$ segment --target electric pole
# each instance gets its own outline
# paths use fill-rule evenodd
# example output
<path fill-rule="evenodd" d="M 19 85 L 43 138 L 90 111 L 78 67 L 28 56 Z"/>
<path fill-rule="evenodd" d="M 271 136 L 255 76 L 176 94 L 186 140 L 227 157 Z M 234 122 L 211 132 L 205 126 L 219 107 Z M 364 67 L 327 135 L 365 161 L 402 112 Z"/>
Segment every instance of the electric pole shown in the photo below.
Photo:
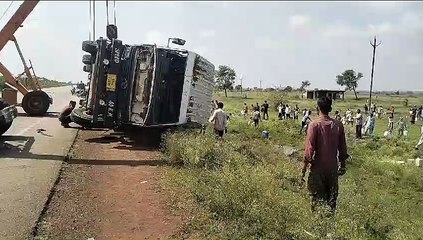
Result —
<path fill-rule="evenodd" d="M 259 81 L 260 85 L 259 83 L 260 90 L 262 87 L 262 80 Z"/>
<path fill-rule="evenodd" d="M 372 101 L 372 93 L 373 83 L 374 69 L 375 59 L 376 47 L 377 47 L 381 44 L 380 40 L 378 44 L 375 36 L 373 42 L 374 43 L 370 42 L 370 44 L 373 48 L 372 64 L 371 77 L 370 89 L 369 100 L 369 108 L 371 107 Z"/>
<path fill-rule="evenodd" d="M 243 76 L 241 73 L 240 78 L 241 92 L 241 98 L 242 96 L 242 87 L 243 89 L 242 84 Z"/>

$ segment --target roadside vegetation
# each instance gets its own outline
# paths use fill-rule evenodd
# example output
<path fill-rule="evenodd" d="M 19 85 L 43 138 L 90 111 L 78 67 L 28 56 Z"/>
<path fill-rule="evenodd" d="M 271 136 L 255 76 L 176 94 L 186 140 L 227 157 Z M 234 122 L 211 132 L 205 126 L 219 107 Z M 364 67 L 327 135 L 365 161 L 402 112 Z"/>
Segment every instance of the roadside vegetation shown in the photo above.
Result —
<path fill-rule="evenodd" d="M 51 80 L 43 77 L 39 77 L 38 80 L 41 87 L 41 88 L 45 88 L 58 87 L 70 85 L 69 83 L 62 82 L 54 80 Z M 0 75 L 0 92 L 5 86 L 5 82 L 4 77 Z M 25 87 L 30 88 L 29 84 L 24 80 L 22 78 L 21 82 Z"/>
<path fill-rule="evenodd" d="M 312 119 L 317 117 L 315 100 L 302 100 L 299 93 L 282 94 L 261 92 L 257 93 L 247 92 L 247 98 L 240 98 L 238 93 L 228 93 L 227 99 L 224 93 L 217 93 L 215 98 L 225 103 L 225 111 L 232 114 L 228 127 L 229 133 L 223 141 L 217 141 L 209 127 L 204 135 L 197 130 L 188 131 L 175 131 L 164 136 L 163 157 L 172 165 L 166 169 L 162 184 L 163 188 L 170 193 L 172 206 L 186 215 L 187 223 L 183 230 L 193 238 L 226 239 L 423 239 L 423 170 L 412 164 L 396 164 L 388 161 L 402 161 L 423 155 L 421 151 L 413 150 L 418 139 L 421 123 L 412 126 L 407 122 L 409 133 L 408 137 L 386 139 L 382 136 L 387 124 L 387 116 L 382 120 L 376 120 L 376 137 L 355 141 L 353 127 L 347 127 L 348 150 L 352 157 L 347 164 L 347 173 L 340 178 L 340 191 L 336 219 L 322 219 L 312 215 L 310 209 L 310 201 L 307 189 L 299 184 L 300 171 L 303 154 L 305 134 L 299 135 L 300 120 L 278 120 L 275 108 L 276 101 L 282 101 L 291 105 L 313 110 Z M 248 120 L 239 115 L 245 101 L 249 107 L 256 102 L 261 104 L 267 99 L 271 105 L 270 120 L 261 122 L 258 128 L 248 125 Z M 389 105 L 396 106 L 395 122 L 401 114 L 408 121 L 408 108 L 403 105 L 404 98 L 379 96 L 374 99 L 378 105 L 383 105 L 386 110 Z M 365 100 L 354 100 L 355 96 L 347 96 L 346 101 L 335 101 L 333 112 L 337 110 L 343 113 L 348 108 L 354 111 L 358 108 L 363 109 Z M 408 97 L 409 106 L 423 104 L 423 97 Z M 270 139 L 260 138 L 263 130 L 270 131 Z"/>

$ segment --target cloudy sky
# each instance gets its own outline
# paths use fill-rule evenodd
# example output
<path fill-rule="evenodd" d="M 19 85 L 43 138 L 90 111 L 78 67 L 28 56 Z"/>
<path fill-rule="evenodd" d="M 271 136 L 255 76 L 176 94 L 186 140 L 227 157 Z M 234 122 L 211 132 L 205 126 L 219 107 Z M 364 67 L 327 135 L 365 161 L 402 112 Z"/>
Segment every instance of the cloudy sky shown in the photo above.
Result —
<path fill-rule="evenodd" d="M 258 86 L 261 79 L 263 87 L 284 86 L 290 85 L 298 87 L 301 81 L 308 80 L 312 83 L 312 88 L 338 88 L 335 82 L 335 76 L 348 68 L 364 73 L 364 78 L 360 81 L 359 89 L 368 89 L 370 82 L 371 60 L 372 49 L 369 43 L 375 35 L 383 42 L 377 49 L 374 87 L 378 90 L 414 89 L 423 90 L 423 2 L 165 2 L 130 2 L 118 1 L 116 12 L 120 39 L 129 44 L 154 43 L 165 45 L 168 37 L 180 37 L 187 40 L 186 48 L 200 53 L 216 65 L 224 64 L 233 67 L 239 75 L 243 74 L 245 86 Z M 31 59 L 38 75 L 58 80 L 75 82 L 86 79 L 86 74 L 82 70 L 82 58 L 81 42 L 89 38 L 89 2 L 63 2 L 41 1 L 15 35 L 19 41 L 25 57 Z M 22 67 L 13 44 L 10 41 L 0 54 L 0 61 L 4 64 L 15 74 L 22 72 Z M 96 36 L 105 36 L 106 15 L 105 2 L 97 2 Z M 11 8 L 0 21 L 2 27 L 19 6 L 21 1 L 15 1 Z M 1 1 L 0 6 L 0 14 L 6 9 L 11 1 Z M 109 16 L 112 22 L 113 16 L 111 8 Z"/>

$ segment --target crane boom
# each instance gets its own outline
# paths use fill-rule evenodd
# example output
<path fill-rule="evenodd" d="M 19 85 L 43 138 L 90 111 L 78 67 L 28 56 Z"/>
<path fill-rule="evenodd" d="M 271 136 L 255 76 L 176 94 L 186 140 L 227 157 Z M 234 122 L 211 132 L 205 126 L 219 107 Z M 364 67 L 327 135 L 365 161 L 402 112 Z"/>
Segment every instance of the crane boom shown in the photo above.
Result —
<path fill-rule="evenodd" d="M 17 88 L 24 96 L 21 105 L 25 112 L 31 115 L 37 116 L 45 114 L 53 100 L 49 95 L 40 89 L 31 74 L 25 60 L 24 59 L 18 43 L 14 36 L 15 33 L 39 2 L 39 0 L 25 0 L 6 24 L 0 32 L 0 51 L 4 48 L 8 41 L 14 41 L 24 67 L 24 72 L 31 84 L 33 91 L 28 91 L 28 89 L 18 81 L 4 65 L 0 63 L 0 73 L 4 76 L 6 83 L 7 83 Z"/>
<path fill-rule="evenodd" d="M 14 34 L 33 10 L 37 4 L 38 4 L 39 0 L 25 0 L 20 6 L 13 16 L 10 19 L 3 28 L 0 32 L 0 51 L 2 50 L 9 40 L 11 40 Z"/>

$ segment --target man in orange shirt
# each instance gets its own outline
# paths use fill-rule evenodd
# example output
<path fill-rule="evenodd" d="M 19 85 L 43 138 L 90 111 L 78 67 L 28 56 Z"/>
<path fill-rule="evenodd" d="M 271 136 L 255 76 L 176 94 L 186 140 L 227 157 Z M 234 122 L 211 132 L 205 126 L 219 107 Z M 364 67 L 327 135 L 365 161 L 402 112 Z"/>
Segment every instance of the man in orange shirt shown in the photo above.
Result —
<path fill-rule="evenodd" d="M 331 118 L 327 115 L 332 111 L 332 101 L 325 97 L 319 99 L 317 102 L 320 114 L 318 118 L 313 121 L 309 124 L 305 146 L 305 152 L 304 165 L 302 171 L 302 180 L 303 182 L 307 169 L 310 165 L 310 171 L 307 184 L 312 200 L 311 208 L 314 213 L 317 206 L 323 204 L 328 204 L 333 214 L 335 210 L 338 193 L 338 176 L 345 174 L 345 162 L 348 157 L 345 135 L 343 124 L 339 121 Z"/>

